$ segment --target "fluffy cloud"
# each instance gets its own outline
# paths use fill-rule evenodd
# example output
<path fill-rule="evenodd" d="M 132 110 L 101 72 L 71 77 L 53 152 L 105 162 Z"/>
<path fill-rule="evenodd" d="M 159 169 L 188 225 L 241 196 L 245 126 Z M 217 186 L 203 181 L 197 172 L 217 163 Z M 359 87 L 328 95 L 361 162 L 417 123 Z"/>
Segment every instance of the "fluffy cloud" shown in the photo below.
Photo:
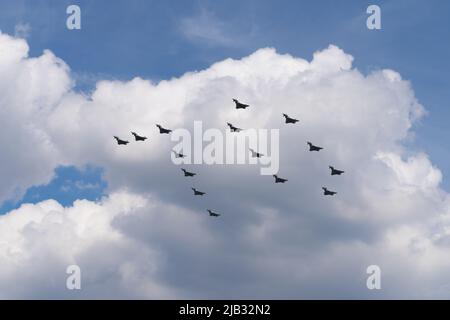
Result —
<path fill-rule="evenodd" d="M 226 59 L 204 70 L 156 84 L 138 77 L 128 82 L 100 81 L 89 98 L 73 91 L 68 67 L 48 51 L 38 58 L 28 58 L 26 42 L 1 35 L 0 40 L 0 91 L 6 95 L 1 101 L 3 128 L 12 128 L 20 139 L 14 144 L 2 133 L 7 152 L 0 155 L 5 163 L 0 195 L 4 199 L 30 185 L 46 182 L 57 164 L 94 164 L 104 168 L 110 196 L 97 203 L 81 201 L 66 209 L 53 200 L 25 206 L 0 218 L 0 285 L 15 283 L 15 288 L 3 297 L 77 297 L 100 297 L 267 298 L 448 297 L 448 257 L 450 207 L 448 194 L 440 188 L 442 175 L 425 154 L 408 151 L 401 142 L 411 138 L 414 122 L 426 112 L 415 98 L 411 85 L 393 70 L 381 70 L 365 75 L 352 67 L 353 57 L 333 45 L 315 53 L 311 62 L 264 48 L 240 60 Z M 280 175 L 289 179 L 285 185 L 274 185 L 272 177 L 259 175 L 258 167 L 248 165 L 216 166 L 195 165 L 191 168 L 200 175 L 188 181 L 170 159 L 170 151 L 174 144 L 169 137 L 158 135 L 155 122 L 170 128 L 192 128 L 193 120 L 202 120 L 204 128 L 218 128 L 225 131 L 226 121 L 243 128 L 280 128 Z M 65 265 L 78 263 L 86 276 L 82 292 L 74 294 L 64 289 Z M 379 264 L 383 274 L 381 291 L 368 291 L 365 285 L 367 265 Z M 118 147 L 112 139 L 113 134 L 130 140 L 130 130 L 149 136 L 149 141 Z M 252 107 L 245 111 L 233 109 L 233 96 L 250 103 Z M 320 190 L 323 184 L 339 191 L 335 198 L 322 197 Z M 334 165 L 347 171 L 342 177 L 330 177 L 327 165 Z M 296 126 L 286 126 L 280 113 L 286 113 L 301 120 Z M 325 147 L 320 153 L 306 152 L 306 140 Z M 189 188 L 193 185 L 208 192 L 203 199 L 194 198 Z M 208 219 L 205 208 L 212 208 L 224 214 L 218 219 Z"/>
<path fill-rule="evenodd" d="M 0 272 L 0 284 L 2 288 L 10 288 L 1 292 L 0 298 L 15 298 L 26 297 L 30 298 L 81 297 L 65 288 L 66 269 L 69 265 L 76 264 L 80 266 L 82 273 L 82 297 L 95 298 L 99 296 L 114 298 L 124 296 L 137 298 L 142 297 L 172 297 L 176 294 L 174 290 L 160 284 L 155 278 L 155 272 L 163 260 L 157 251 L 148 246 L 140 244 L 113 227 L 114 221 L 122 216 L 137 213 L 139 209 L 148 205 L 145 199 L 125 193 L 116 193 L 98 203 L 81 200 L 74 203 L 73 207 L 65 208 L 52 199 L 34 205 L 28 204 L 0 218 L 0 230 L 2 234 L 0 245 L 0 258 L 2 262 L 2 268 Z M 152 214 L 147 210 L 147 214 Z"/>
<path fill-rule="evenodd" d="M 0 144 L 2 145 L 0 174 L 2 178 L 0 182 L 0 202 L 12 197 L 20 198 L 28 186 L 46 183 L 51 179 L 54 167 L 62 162 L 62 158 L 48 134 L 44 129 L 44 122 L 60 102 L 64 94 L 70 90 L 72 83 L 68 72 L 68 68 L 63 61 L 54 56 L 50 51 L 45 51 L 41 56 L 34 58 L 28 58 L 28 45 L 24 40 L 12 38 L 0 32 L 0 125 L 2 132 L 0 139 Z"/>

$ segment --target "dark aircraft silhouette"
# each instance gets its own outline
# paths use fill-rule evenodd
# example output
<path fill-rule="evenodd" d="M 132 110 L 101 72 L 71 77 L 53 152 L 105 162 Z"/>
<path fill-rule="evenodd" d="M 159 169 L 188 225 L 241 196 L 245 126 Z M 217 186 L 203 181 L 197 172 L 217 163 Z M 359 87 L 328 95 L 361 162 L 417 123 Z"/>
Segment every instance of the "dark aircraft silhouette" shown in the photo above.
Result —
<path fill-rule="evenodd" d="M 326 188 L 327 187 L 322 187 L 323 191 L 324 191 L 324 195 L 335 196 L 333 195 L 337 194 L 337 192 L 331 191 Z"/>
<path fill-rule="evenodd" d="M 182 158 L 187 157 L 185 155 L 181 153 L 177 153 L 176 151 L 172 150 L 172 151 L 175 155 L 176 158 Z"/>
<path fill-rule="evenodd" d="M 292 118 L 291 118 L 286 114 L 283 113 L 283 115 L 285 118 L 285 123 L 287 124 L 291 123 L 294 124 L 300 120 Z"/>
<path fill-rule="evenodd" d="M 172 132 L 172 130 L 163 128 L 161 125 L 157 124 L 156 125 L 159 129 L 160 134 L 168 134 Z"/>
<path fill-rule="evenodd" d="M 147 137 L 138 135 L 137 133 L 133 132 L 131 132 L 135 139 L 135 141 L 144 141 L 148 138 Z"/>
<path fill-rule="evenodd" d="M 198 191 L 198 190 L 194 188 L 190 188 L 194 191 L 194 195 L 197 195 L 202 196 L 206 194 L 205 192 Z"/>
<path fill-rule="evenodd" d="M 184 168 L 180 169 L 184 172 L 184 176 L 187 177 L 192 177 L 196 175 L 197 174 L 192 172 L 186 171 Z"/>
<path fill-rule="evenodd" d="M 240 128 L 238 128 L 234 126 L 230 123 L 227 123 L 227 124 L 229 127 L 232 133 L 233 132 L 239 132 L 243 130 Z"/>
<path fill-rule="evenodd" d="M 311 142 L 307 142 L 307 143 L 309 146 L 309 151 L 319 151 L 323 149 L 324 148 L 313 145 Z"/>
<path fill-rule="evenodd" d="M 331 170 L 331 175 L 340 175 L 344 173 L 345 171 L 340 170 L 336 169 L 332 166 L 329 166 L 329 167 Z"/>
<path fill-rule="evenodd" d="M 242 103 L 237 100 L 238 99 L 233 99 L 234 102 L 236 106 L 236 109 L 245 109 L 249 107 L 249 105 L 247 104 Z"/>
<path fill-rule="evenodd" d="M 114 137 L 116 140 L 118 145 L 126 145 L 130 142 L 128 141 L 119 139 L 117 136 L 114 136 Z"/>
<path fill-rule="evenodd" d="M 276 175 L 273 175 L 273 176 L 275 179 L 275 183 L 284 183 L 289 180 L 281 178 Z"/>
<path fill-rule="evenodd" d="M 207 209 L 207 210 L 209 214 L 209 216 L 214 217 L 219 217 L 221 214 L 216 213 L 212 211 L 209 209 Z"/>
<path fill-rule="evenodd" d="M 256 157 L 259 158 L 263 156 L 263 154 L 257 152 L 250 148 L 248 149 L 251 151 L 252 155 L 252 157 Z"/>

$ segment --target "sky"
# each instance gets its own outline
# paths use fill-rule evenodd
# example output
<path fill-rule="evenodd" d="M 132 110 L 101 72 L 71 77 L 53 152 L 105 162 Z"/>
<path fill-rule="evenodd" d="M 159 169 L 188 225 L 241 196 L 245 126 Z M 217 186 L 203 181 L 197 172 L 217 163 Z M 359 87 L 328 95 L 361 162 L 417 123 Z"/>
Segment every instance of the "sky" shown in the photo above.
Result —
<path fill-rule="evenodd" d="M 0 80 L 3 137 L 2 170 L 3 181 L 0 185 L 0 228 L 6 231 L 0 242 L 0 258 L 5 262 L 0 274 L 0 286 L 5 286 L 19 276 L 14 267 L 25 275 L 13 293 L 0 292 L 0 297 L 51 298 L 161 298 L 232 298 L 387 298 L 448 297 L 448 233 L 450 152 L 447 145 L 450 92 L 448 76 L 450 47 L 448 41 L 450 3 L 442 1 L 346 1 L 337 7 L 334 1 L 50 1 L 0 1 L 0 65 L 2 69 Z M 291 127 L 281 132 L 280 173 L 293 182 L 275 190 L 265 188 L 266 178 L 251 166 L 228 167 L 193 165 L 192 170 L 201 172 L 193 183 L 208 191 L 205 199 L 193 199 L 170 159 L 170 138 L 156 135 L 154 123 L 163 121 L 170 127 L 192 127 L 193 120 L 206 119 L 206 126 L 220 128 L 228 119 L 244 127 L 278 127 L 273 114 L 284 111 L 300 118 L 300 134 Z M 88 282 L 80 292 L 67 291 L 54 283 L 64 283 L 66 264 L 81 264 Z M 365 267 L 376 259 L 386 272 L 387 287 L 376 293 L 365 288 Z M 126 136 L 132 129 L 149 136 L 149 147 L 131 143 L 127 154 L 110 140 L 113 135 Z M 259 107 L 253 116 L 234 113 L 231 99 L 236 93 Z M 72 3 L 81 7 L 81 30 L 66 29 L 66 7 Z M 314 138 L 330 151 L 316 160 L 297 151 L 306 149 L 305 140 Z M 373 3 L 381 7 L 382 30 L 368 30 L 366 8 Z M 332 202 L 311 191 L 320 188 L 319 178 L 339 189 L 337 200 Z M 339 181 L 320 174 L 320 165 L 327 170 L 331 158 L 347 171 Z M 203 213 L 208 205 L 223 213 L 220 221 L 208 221 Z M 410 284 L 405 274 L 424 274 Z M 32 263 L 43 273 L 40 277 L 29 270 Z M 182 263 L 187 269 L 184 278 L 177 274 Z M 15 143 L 11 142 L 11 131 L 19 128 Z M 244 178 L 246 182 L 236 186 L 232 179 Z"/>

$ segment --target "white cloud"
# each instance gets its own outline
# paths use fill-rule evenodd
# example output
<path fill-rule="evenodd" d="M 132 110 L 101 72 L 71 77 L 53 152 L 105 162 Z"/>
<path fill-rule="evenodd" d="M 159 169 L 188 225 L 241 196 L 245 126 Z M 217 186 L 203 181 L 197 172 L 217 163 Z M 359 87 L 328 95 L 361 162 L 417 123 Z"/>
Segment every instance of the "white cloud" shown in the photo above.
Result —
<path fill-rule="evenodd" d="M 0 217 L 1 238 L 0 243 L 0 258 L 2 265 L 0 272 L 0 287 L 10 289 L 1 291 L 0 298 L 51 298 L 60 297 L 64 298 L 95 297 L 99 296 L 113 298 L 124 296 L 138 298 L 142 297 L 155 298 L 176 296 L 175 291 L 161 284 L 154 278 L 161 259 L 158 252 L 147 245 L 143 245 L 122 234 L 113 225 L 115 219 L 133 213 L 147 205 L 145 198 L 118 192 L 98 203 L 87 201 L 76 201 L 72 207 L 65 208 L 53 200 L 44 201 L 35 205 L 23 205 L 18 209 Z M 66 268 L 73 263 L 79 265 L 82 272 L 82 295 L 65 288 Z M 146 210 L 146 214 L 153 214 Z"/>
<path fill-rule="evenodd" d="M 226 59 L 203 71 L 156 83 L 139 78 L 127 82 L 100 80 L 90 98 L 72 91 L 68 67 L 48 51 L 38 58 L 27 58 L 26 42 L 1 35 L 0 49 L 8 53 L 0 56 L 0 70 L 6 70 L 0 79 L 0 90 L 7 97 L 0 102 L 8 117 L 1 121 L 21 139 L 14 144 L 2 133 L 9 152 L 1 154 L 5 179 L 0 186 L 3 199 L 9 197 L 13 190 L 45 181 L 55 166 L 62 163 L 78 165 L 91 164 L 103 167 L 111 196 L 98 203 L 82 201 L 67 209 L 52 201 L 23 207 L 0 218 L 0 284 L 19 283 L 6 297 L 72 296 L 57 286 L 67 263 L 80 262 L 89 277 L 81 296 L 118 297 L 252 298 L 447 297 L 446 284 L 450 282 L 448 252 L 450 206 L 448 194 L 440 188 L 442 174 L 423 153 L 415 154 L 401 143 L 410 137 L 414 123 L 426 111 L 417 101 L 410 84 L 394 71 L 384 69 L 365 76 L 351 66 L 354 58 L 333 45 L 315 53 L 311 62 L 264 48 L 240 60 Z M 226 121 L 244 128 L 280 128 L 280 175 L 289 179 L 285 185 L 275 185 L 271 177 L 261 176 L 253 166 L 197 166 L 192 169 L 200 174 L 191 181 L 182 177 L 179 168 L 170 162 L 171 142 L 167 136 L 157 135 L 156 122 L 171 128 L 191 128 L 194 120 L 204 120 L 204 127 L 226 128 Z M 377 263 L 383 269 L 382 292 L 372 292 L 365 288 L 366 266 Z M 147 142 L 118 147 L 112 139 L 113 134 L 129 139 L 132 130 L 148 136 Z M 231 99 L 235 97 L 250 103 L 250 110 L 234 110 Z M 301 120 L 296 126 L 286 126 L 281 116 L 283 112 Z M 335 198 L 323 197 L 320 190 L 324 184 L 339 192 Z M 330 177 L 327 165 L 333 165 L 346 171 L 342 177 Z M 306 152 L 308 139 L 325 148 L 319 153 Z M 193 198 L 190 188 L 193 184 L 208 194 L 203 198 Z M 212 208 L 224 214 L 218 219 L 208 219 L 205 208 Z M 43 272 L 24 272 L 35 268 Z"/>
<path fill-rule="evenodd" d="M 0 144 L 2 145 L 0 174 L 2 178 L 0 182 L 0 202 L 12 196 L 20 198 L 25 190 L 31 185 L 44 183 L 49 181 L 53 173 L 55 166 L 61 163 L 62 159 L 48 134 L 44 129 L 44 122 L 63 97 L 71 87 L 71 80 L 69 76 L 69 68 L 49 51 L 45 51 L 40 57 L 28 58 L 28 45 L 24 40 L 14 39 L 0 32 L 0 97 L 0 125 L 2 132 L 0 136 Z"/>

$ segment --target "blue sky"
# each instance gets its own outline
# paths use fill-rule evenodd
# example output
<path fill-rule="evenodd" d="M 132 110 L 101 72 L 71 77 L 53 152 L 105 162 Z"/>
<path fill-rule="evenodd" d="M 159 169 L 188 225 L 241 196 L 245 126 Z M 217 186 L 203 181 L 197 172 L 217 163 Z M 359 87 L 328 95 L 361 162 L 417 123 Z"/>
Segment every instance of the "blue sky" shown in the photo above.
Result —
<path fill-rule="evenodd" d="M 97 200 L 102 197 L 108 184 L 102 178 L 102 169 L 89 166 L 79 169 L 72 166 L 61 166 L 56 169 L 54 177 L 48 185 L 40 186 L 36 186 L 29 188 L 21 200 L 13 199 L 4 203 L 0 207 L 0 213 L 5 213 L 20 206 L 21 203 L 36 203 L 43 200 L 50 199 L 58 199 L 58 202 L 65 206 L 71 205 L 76 199 L 84 199 Z"/>
<path fill-rule="evenodd" d="M 445 143 L 450 131 L 448 124 L 450 113 L 447 103 L 450 99 L 448 74 L 450 50 L 447 33 L 450 28 L 450 3 L 442 1 L 399 0 L 395 1 L 343 1 L 336 7 L 336 1 L 141 1 L 134 0 L 100 1 L 0 1 L 0 30 L 13 35 L 18 24 L 28 24 L 30 28 L 27 38 L 33 56 L 40 55 L 44 49 L 50 49 L 70 66 L 77 82 L 78 89 L 89 92 L 98 79 L 113 79 L 128 80 L 138 76 L 156 81 L 178 76 L 189 71 L 207 68 L 212 63 L 229 57 L 236 58 L 243 57 L 262 47 L 274 47 L 279 52 L 310 59 L 314 51 L 327 47 L 331 42 L 355 57 L 354 65 L 364 73 L 381 68 L 392 68 L 411 81 L 418 99 L 430 112 L 415 128 L 416 136 L 412 146 L 414 150 L 424 150 L 444 173 L 444 186 L 449 190 L 450 184 L 446 177 L 450 169 L 450 153 Z M 53 197 L 66 205 L 79 198 L 96 199 L 105 193 L 106 185 L 101 178 L 101 169 L 78 170 L 71 167 L 58 169 L 50 185 L 32 187 L 21 202 L 3 204 L 0 211 L 4 212 L 24 202 L 34 202 Z M 65 10 L 69 4 L 78 4 L 82 11 L 82 30 L 70 31 L 65 28 L 66 15 Z M 382 11 L 382 30 L 372 32 L 366 28 L 366 9 L 369 4 L 378 4 Z M 89 185 L 93 188 L 77 188 Z M 68 193 L 66 187 L 70 187 L 72 191 Z"/>

